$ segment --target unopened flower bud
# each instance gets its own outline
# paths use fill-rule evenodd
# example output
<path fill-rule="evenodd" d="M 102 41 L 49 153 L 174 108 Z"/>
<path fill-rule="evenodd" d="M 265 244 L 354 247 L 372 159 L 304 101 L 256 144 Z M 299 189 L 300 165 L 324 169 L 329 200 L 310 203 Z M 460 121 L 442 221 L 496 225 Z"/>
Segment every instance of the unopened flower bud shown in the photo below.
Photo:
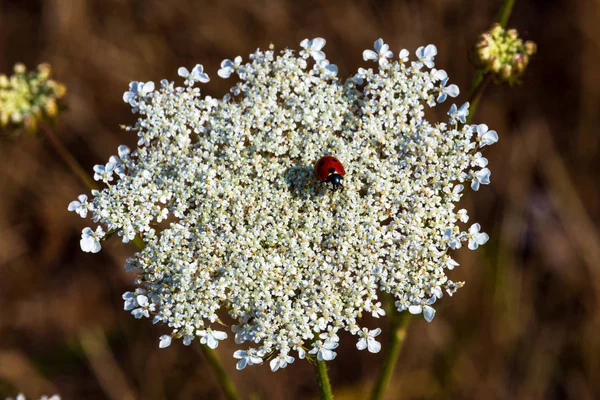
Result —
<path fill-rule="evenodd" d="M 495 24 L 489 31 L 481 34 L 473 49 L 474 58 L 472 57 L 477 67 L 481 68 L 484 72 L 493 74 L 496 81 L 505 81 L 511 84 L 518 83 L 520 78 L 525 71 L 528 65 L 530 57 L 536 52 L 536 46 L 534 42 L 528 41 L 524 43 L 519 37 L 516 29 L 505 30 L 501 25 Z"/>
<path fill-rule="evenodd" d="M 45 119 L 51 119 L 56 117 L 59 111 L 58 101 L 65 95 L 66 89 L 64 85 L 50 79 L 51 71 L 51 66 L 45 63 L 38 66 L 37 70 L 28 72 L 23 64 L 19 63 L 13 67 L 14 74 L 9 77 L 0 74 L 0 126 L 4 135 L 15 135 L 24 130 L 31 133 L 35 133 L 40 123 Z"/>

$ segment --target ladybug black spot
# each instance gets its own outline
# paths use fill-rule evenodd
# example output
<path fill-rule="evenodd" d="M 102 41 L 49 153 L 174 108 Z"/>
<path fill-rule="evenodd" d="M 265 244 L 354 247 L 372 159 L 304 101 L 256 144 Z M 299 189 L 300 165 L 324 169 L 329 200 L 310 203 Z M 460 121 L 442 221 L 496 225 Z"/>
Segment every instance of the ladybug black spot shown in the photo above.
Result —
<path fill-rule="evenodd" d="M 340 161 L 336 158 L 334 157 L 332 158 L 333 162 L 338 162 Z"/>
<path fill-rule="evenodd" d="M 335 168 L 329 168 L 329 173 L 335 173 L 336 172 Z"/>
<path fill-rule="evenodd" d="M 319 163 L 319 167 L 321 167 L 325 164 L 325 160 L 321 160 Z"/>

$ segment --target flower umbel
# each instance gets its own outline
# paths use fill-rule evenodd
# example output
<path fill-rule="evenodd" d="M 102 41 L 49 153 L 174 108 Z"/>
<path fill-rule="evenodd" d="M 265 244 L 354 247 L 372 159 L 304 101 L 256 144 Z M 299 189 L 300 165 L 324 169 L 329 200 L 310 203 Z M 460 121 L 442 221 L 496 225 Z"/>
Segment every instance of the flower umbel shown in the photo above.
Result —
<path fill-rule="evenodd" d="M 58 101 L 66 94 L 66 87 L 62 84 L 50 79 L 51 69 L 50 64 L 40 64 L 35 71 L 27 71 L 23 64 L 15 64 L 13 76 L 0 75 L 0 131 L 9 134 L 18 134 L 24 129 L 31 133 L 35 133 L 38 127 L 38 123 L 45 119 L 54 119 L 59 111 Z"/>
<path fill-rule="evenodd" d="M 343 330 L 357 336 L 357 348 L 377 352 L 380 329 L 361 326 L 361 315 L 385 316 L 378 294 L 381 290 L 394 297 L 397 310 L 420 314 L 430 322 L 436 314 L 433 305 L 445 289 L 451 296 L 463 283 L 450 281 L 445 272 L 458 266 L 449 253 L 469 241 L 469 249 L 483 244 L 487 239 L 478 227 L 465 232 L 466 210 L 454 211 L 465 187 L 490 183 L 486 159 L 477 151 L 494 143 L 498 136 L 487 128 L 463 124 L 469 106 L 452 107 L 448 123 L 431 123 L 424 118 L 424 110 L 460 93 L 443 70 L 434 69 L 435 45 L 417 48 L 417 60 L 409 61 L 409 51 L 402 50 L 397 60 L 381 39 L 375 42 L 375 51 L 365 51 L 365 60 L 375 62 L 343 82 L 323 51 L 324 39 L 303 40 L 302 51 L 255 51 L 244 64 L 240 56 L 223 62 L 218 76 L 239 79 L 223 99 L 203 97 L 197 84 L 209 81 L 201 65 L 178 71 L 185 80 L 183 88 L 163 79 L 158 89 L 148 82 L 132 84 L 124 99 L 140 117 L 128 130 L 138 134 L 138 149 L 123 148 L 104 165 L 96 166 L 97 179 L 106 183 L 106 189 L 71 203 L 68 208 L 101 224 L 107 232 L 117 232 L 125 242 L 140 234 L 146 246 L 127 261 L 126 269 L 138 271 L 137 289 L 124 295 L 125 309 L 138 318 L 149 317 L 170 327 L 171 333 L 160 338 L 160 347 L 167 347 L 175 337 L 189 344 L 196 337 L 213 349 L 228 335 L 218 329 L 219 313 L 227 313 L 235 322 L 231 328 L 236 344 L 247 345 L 234 353 L 238 369 L 265 362 L 275 371 L 308 354 L 320 360 L 333 360 Z M 331 193 L 313 177 L 313 163 L 325 154 L 335 154 L 346 166 L 343 192 Z M 104 232 L 85 228 L 81 244 L 84 251 L 98 251 Z"/>
<path fill-rule="evenodd" d="M 474 60 L 475 64 L 486 72 L 492 73 L 497 81 L 505 81 L 512 85 L 519 82 L 519 79 L 525 71 L 529 63 L 530 58 L 536 53 L 537 47 L 535 43 L 531 41 L 527 41 L 523 42 L 518 36 L 518 32 L 514 29 L 505 30 L 500 24 L 496 24 L 489 30 L 481 35 L 474 49 Z"/>

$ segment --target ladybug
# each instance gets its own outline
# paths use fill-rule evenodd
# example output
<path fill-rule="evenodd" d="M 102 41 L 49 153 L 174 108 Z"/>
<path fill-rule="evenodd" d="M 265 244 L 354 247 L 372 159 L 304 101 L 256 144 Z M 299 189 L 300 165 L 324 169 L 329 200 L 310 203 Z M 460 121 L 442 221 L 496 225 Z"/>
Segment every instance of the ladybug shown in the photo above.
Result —
<path fill-rule="evenodd" d="M 335 191 L 339 188 L 343 188 L 342 183 L 343 177 L 345 174 L 344 168 L 341 162 L 336 157 L 329 155 L 327 155 L 320 158 L 316 163 L 314 169 L 315 176 L 321 183 L 331 183 L 331 191 Z"/>

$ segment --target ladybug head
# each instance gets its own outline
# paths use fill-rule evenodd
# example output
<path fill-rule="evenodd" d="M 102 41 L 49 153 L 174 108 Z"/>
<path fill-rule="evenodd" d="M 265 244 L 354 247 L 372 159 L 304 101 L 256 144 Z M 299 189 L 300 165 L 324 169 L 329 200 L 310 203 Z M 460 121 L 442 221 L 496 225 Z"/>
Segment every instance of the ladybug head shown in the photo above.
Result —
<path fill-rule="evenodd" d="M 328 177 L 326 181 L 330 183 L 332 187 L 332 191 L 336 191 L 338 188 L 342 188 L 342 184 L 343 176 L 337 173 L 331 173 Z"/>

